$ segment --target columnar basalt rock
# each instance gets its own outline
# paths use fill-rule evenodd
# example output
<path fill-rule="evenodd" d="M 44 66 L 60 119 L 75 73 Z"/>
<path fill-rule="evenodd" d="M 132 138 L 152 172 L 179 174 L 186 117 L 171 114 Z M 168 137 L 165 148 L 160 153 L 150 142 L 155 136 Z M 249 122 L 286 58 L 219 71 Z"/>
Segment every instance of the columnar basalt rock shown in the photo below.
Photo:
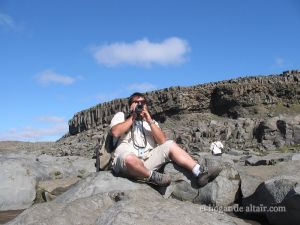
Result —
<path fill-rule="evenodd" d="M 285 71 L 281 75 L 258 76 L 238 78 L 230 80 L 187 87 L 173 87 L 146 93 L 151 114 L 159 123 L 171 139 L 175 139 L 180 145 L 190 152 L 208 151 L 210 143 L 217 140 L 224 142 L 226 149 L 231 150 L 235 149 L 247 151 L 251 149 L 265 150 L 272 150 L 286 146 L 292 146 L 299 145 L 300 139 L 299 135 L 300 93 L 300 70 Z M 119 111 L 128 112 L 127 99 L 116 99 L 110 102 L 103 103 L 77 113 L 69 122 L 69 132 L 56 143 L 60 155 L 79 155 L 89 157 L 93 157 L 95 145 L 102 143 L 110 121 L 115 113 Z"/>
<path fill-rule="evenodd" d="M 247 114 L 239 115 L 241 108 L 247 108 L 252 106 L 261 105 L 267 106 L 281 103 L 286 104 L 298 104 L 300 100 L 300 71 L 297 70 L 293 71 L 287 71 L 280 75 L 260 76 L 239 78 L 226 81 L 211 83 L 189 87 L 173 87 L 146 93 L 151 111 L 154 117 L 162 118 L 178 114 L 184 114 L 194 112 L 200 113 L 203 112 L 211 112 L 218 115 L 235 118 L 247 116 Z M 110 102 L 107 102 L 77 113 L 74 116 L 69 122 L 69 133 L 72 135 L 109 123 L 113 115 L 118 111 L 128 112 L 127 99 L 117 99 Z"/>

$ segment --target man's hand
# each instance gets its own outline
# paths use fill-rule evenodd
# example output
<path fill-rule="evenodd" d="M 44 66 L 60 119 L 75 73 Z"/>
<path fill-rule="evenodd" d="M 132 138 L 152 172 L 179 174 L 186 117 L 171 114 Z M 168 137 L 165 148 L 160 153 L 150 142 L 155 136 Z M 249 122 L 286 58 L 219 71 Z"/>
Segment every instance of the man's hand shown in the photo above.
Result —
<path fill-rule="evenodd" d="M 141 116 L 147 121 L 145 122 L 152 123 L 152 119 L 146 105 L 145 104 L 142 113 L 141 111 Z"/>
<path fill-rule="evenodd" d="M 150 115 L 146 105 L 144 105 L 144 108 L 141 114 L 144 119 L 149 123 L 152 133 L 153 136 L 155 140 L 158 144 L 163 144 L 166 140 L 165 134 L 162 131 L 155 123 L 153 123 L 152 117 Z"/>
<path fill-rule="evenodd" d="M 137 116 L 135 110 L 135 109 L 137 105 L 137 103 L 135 102 L 133 102 L 130 107 L 130 112 L 132 116 L 132 120 L 134 121 L 135 120 Z"/>

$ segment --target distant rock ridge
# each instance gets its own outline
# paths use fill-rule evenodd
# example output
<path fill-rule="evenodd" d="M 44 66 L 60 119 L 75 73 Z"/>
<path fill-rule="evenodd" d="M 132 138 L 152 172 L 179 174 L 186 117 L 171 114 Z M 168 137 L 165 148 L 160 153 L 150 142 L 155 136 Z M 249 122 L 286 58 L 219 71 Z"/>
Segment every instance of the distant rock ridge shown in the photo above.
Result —
<path fill-rule="evenodd" d="M 286 107 L 300 103 L 300 70 L 290 70 L 278 75 L 244 77 L 223 81 L 204 84 L 188 87 L 173 87 L 145 93 L 149 102 L 149 107 L 153 117 L 162 123 L 169 117 L 180 114 L 199 113 L 211 113 L 219 116 L 232 118 L 236 119 L 242 117 L 252 117 L 253 114 L 267 113 L 272 113 L 272 106 L 279 105 Z M 115 100 L 94 106 L 88 109 L 76 113 L 69 122 L 69 133 L 64 137 L 75 135 L 91 129 L 107 127 L 114 114 L 119 111 L 128 112 L 127 99 L 115 99 Z"/>

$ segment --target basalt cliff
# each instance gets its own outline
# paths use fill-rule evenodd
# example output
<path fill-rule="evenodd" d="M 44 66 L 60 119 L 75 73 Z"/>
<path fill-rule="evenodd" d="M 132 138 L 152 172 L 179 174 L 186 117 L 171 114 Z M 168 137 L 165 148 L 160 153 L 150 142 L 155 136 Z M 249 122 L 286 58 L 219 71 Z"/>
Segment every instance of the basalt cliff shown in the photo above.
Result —
<path fill-rule="evenodd" d="M 278 75 L 258 76 L 243 77 L 229 80 L 186 87 L 172 87 L 146 93 L 151 114 L 160 124 L 169 137 L 173 139 L 190 153 L 208 151 L 210 143 L 218 140 L 225 144 L 225 150 L 254 151 L 260 151 L 279 150 L 283 151 L 299 149 L 300 139 L 300 70 L 290 70 Z M 55 144 L 60 148 L 59 155 L 79 155 L 89 157 L 93 157 L 95 144 L 103 142 L 104 135 L 114 114 L 119 111 L 128 112 L 127 99 L 117 99 L 107 102 L 79 112 L 69 121 L 69 132 Z"/>

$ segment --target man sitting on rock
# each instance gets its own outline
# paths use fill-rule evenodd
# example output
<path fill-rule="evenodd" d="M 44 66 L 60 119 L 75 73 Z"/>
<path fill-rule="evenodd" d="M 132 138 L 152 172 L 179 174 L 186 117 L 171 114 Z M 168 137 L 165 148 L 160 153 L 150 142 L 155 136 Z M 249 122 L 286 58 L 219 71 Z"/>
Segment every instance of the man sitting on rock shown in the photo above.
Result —
<path fill-rule="evenodd" d="M 146 180 L 148 182 L 160 186 L 166 186 L 170 184 L 171 180 L 170 175 L 157 172 L 158 169 L 167 162 L 172 161 L 178 165 L 192 172 L 197 179 L 198 183 L 201 188 L 218 175 L 221 169 L 216 167 L 214 168 L 208 168 L 203 164 L 198 163 L 185 151 L 181 148 L 172 140 L 166 140 L 165 134 L 163 132 L 156 121 L 152 119 L 151 115 L 149 114 L 145 97 L 142 93 L 136 92 L 129 97 L 130 114 L 127 118 L 123 112 L 119 112 L 115 114 L 110 125 L 112 136 L 118 139 L 117 147 L 114 153 L 112 167 L 115 173 L 119 175 Z"/>

